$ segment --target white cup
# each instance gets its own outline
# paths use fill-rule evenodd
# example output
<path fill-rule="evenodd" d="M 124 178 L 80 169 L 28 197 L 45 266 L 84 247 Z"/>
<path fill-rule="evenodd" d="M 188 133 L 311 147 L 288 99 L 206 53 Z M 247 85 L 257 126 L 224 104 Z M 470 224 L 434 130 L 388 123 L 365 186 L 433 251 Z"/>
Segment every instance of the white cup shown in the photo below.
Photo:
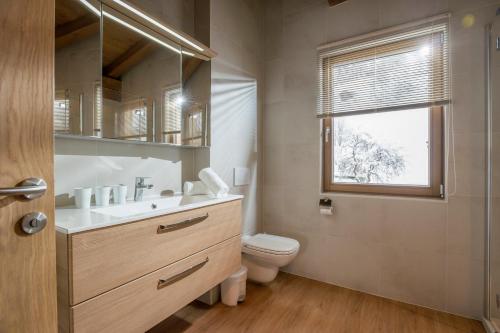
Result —
<path fill-rule="evenodd" d="M 75 188 L 74 191 L 75 201 L 76 207 L 81 209 L 84 208 L 90 208 L 92 189 L 90 188 Z"/>
<path fill-rule="evenodd" d="M 110 202 L 111 187 L 109 186 L 97 186 L 99 187 L 95 187 L 95 195 L 96 205 L 99 206 L 108 206 Z"/>
<path fill-rule="evenodd" d="M 122 205 L 126 203 L 127 189 L 128 189 L 126 185 L 119 184 L 121 185 L 114 185 L 112 186 L 113 192 L 113 201 L 115 204 L 119 204 Z"/>

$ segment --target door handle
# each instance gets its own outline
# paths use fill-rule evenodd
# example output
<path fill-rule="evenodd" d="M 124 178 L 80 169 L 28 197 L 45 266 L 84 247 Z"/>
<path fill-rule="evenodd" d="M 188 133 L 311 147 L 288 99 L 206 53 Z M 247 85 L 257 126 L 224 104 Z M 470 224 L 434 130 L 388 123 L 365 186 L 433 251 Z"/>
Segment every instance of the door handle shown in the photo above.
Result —
<path fill-rule="evenodd" d="M 197 264 L 178 274 L 174 275 L 174 276 L 167 279 L 161 279 L 159 280 L 157 285 L 157 289 L 160 289 L 172 284 L 192 274 L 203 267 L 204 266 L 209 262 L 209 258 L 207 256 L 206 259 L 200 263 Z"/>
<path fill-rule="evenodd" d="M 0 196 L 22 196 L 26 199 L 31 200 L 37 198 L 41 196 L 46 192 L 47 188 L 47 183 L 43 179 L 39 178 L 28 178 L 15 187 L 7 188 L 0 188 Z"/>
<path fill-rule="evenodd" d="M 157 231 L 158 234 L 165 233 L 177 230 L 191 226 L 201 222 L 205 220 L 210 216 L 207 212 L 206 214 L 202 216 L 196 217 L 179 222 L 168 225 L 159 225 Z"/>

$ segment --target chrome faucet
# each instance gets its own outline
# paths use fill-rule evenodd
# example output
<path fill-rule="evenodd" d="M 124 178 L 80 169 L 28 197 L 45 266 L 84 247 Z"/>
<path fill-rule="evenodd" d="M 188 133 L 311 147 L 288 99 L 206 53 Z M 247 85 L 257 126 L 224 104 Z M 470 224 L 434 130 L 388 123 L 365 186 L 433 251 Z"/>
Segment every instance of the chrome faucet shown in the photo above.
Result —
<path fill-rule="evenodd" d="M 142 201 L 143 197 L 143 190 L 146 189 L 151 189 L 153 188 L 153 184 L 145 184 L 145 180 L 150 178 L 152 177 L 136 177 L 135 183 L 134 200 L 135 201 Z"/>

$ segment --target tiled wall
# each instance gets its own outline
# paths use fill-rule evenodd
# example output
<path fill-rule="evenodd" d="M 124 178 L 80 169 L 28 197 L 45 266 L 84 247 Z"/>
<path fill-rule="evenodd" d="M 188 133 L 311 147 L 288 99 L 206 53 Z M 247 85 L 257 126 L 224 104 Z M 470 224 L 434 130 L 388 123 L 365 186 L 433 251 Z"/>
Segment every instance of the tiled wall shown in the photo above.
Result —
<path fill-rule="evenodd" d="M 494 19 L 499 0 L 351 0 L 330 9 L 326 0 L 264 0 L 263 66 L 264 72 L 263 141 L 263 231 L 293 237 L 300 241 L 301 249 L 297 259 L 284 270 L 315 279 L 382 296 L 476 318 L 481 318 L 483 309 L 485 142 L 485 62 L 484 25 Z M 453 113 L 453 136 L 449 135 L 447 181 L 449 193 L 445 201 L 357 195 L 332 194 L 335 210 L 334 216 L 323 216 L 318 213 L 320 156 L 319 121 L 315 118 L 317 45 L 343 39 L 387 27 L 447 12 L 451 12 L 451 38 Z M 461 19 L 468 14 L 475 15 L 473 27 L 465 28 Z"/>
<path fill-rule="evenodd" d="M 260 32 L 261 26 L 259 1 L 249 0 L 211 0 L 210 40 L 211 46 L 218 54 L 216 58 L 212 60 L 211 134 L 212 146 L 210 150 L 210 165 L 231 187 L 233 183 L 233 167 L 242 167 L 249 168 L 251 173 L 250 185 L 238 187 L 232 187 L 231 192 L 245 195 L 243 202 L 243 233 L 255 233 L 259 228 L 260 194 L 258 186 L 259 182 L 260 148 L 260 126 L 258 126 L 260 119 L 261 100 L 259 90 L 261 65 L 260 60 Z"/>

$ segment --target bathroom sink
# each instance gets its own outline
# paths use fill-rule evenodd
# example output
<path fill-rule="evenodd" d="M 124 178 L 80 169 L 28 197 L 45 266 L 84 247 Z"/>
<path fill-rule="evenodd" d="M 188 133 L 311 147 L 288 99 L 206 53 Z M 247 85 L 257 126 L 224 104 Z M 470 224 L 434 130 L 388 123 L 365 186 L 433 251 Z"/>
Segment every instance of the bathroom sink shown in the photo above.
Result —
<path fill-rule="evenodd" d="M 139 202 L 129 202 L 124 205 L 116 205 L 92 209 L 93 212 L 119 218 L 125 218 L 140 215 L 147 215 L 159 212 L 179 209 L 184 206 L 208 200 L 210 200 L 210 198 L 206 196 L 175 196 L 171 197 L 147 200 Z"/>

